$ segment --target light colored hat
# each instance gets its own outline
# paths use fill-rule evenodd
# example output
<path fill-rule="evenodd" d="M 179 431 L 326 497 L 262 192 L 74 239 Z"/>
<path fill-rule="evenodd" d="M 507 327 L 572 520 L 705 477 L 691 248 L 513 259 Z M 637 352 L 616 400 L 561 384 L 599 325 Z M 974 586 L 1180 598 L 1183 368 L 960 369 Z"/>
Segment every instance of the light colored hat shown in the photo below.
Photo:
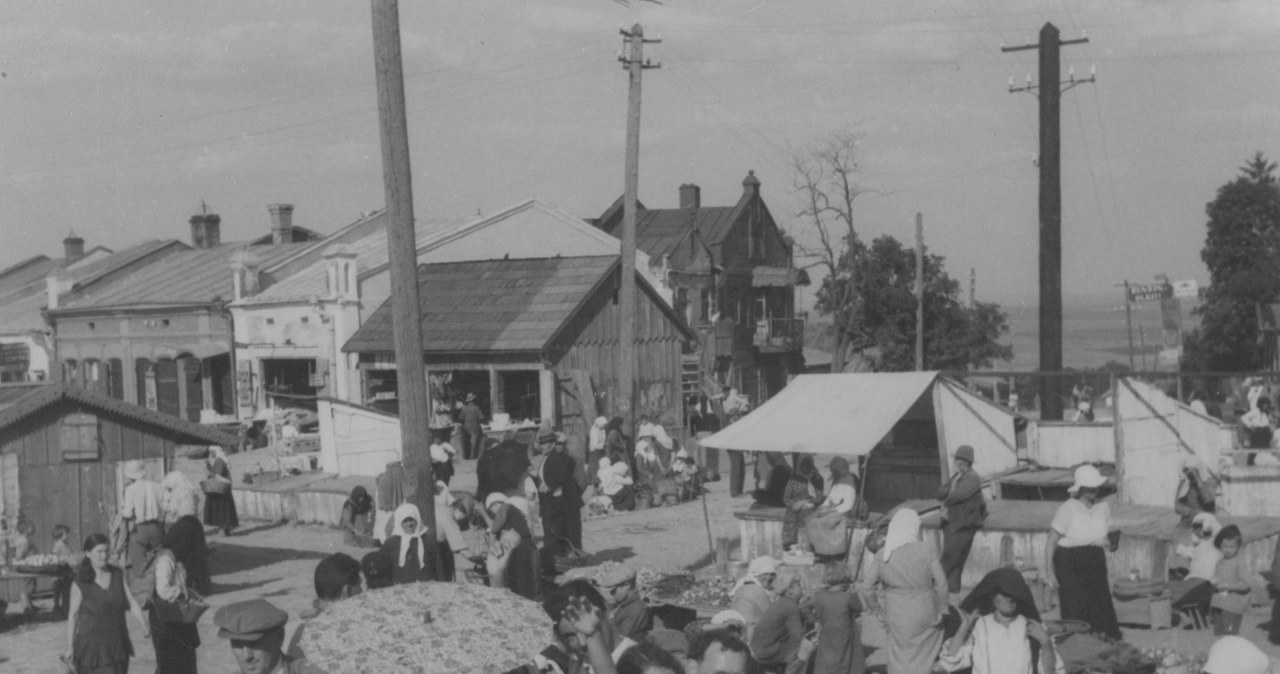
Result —
<path fill-rule="evenodd" d="M 974 462 L 974 449 L 969 445 L 961 445 L 956 451 L 954 457 L 955 460 L 966 460 L 971 466 Z"/>
<path fill-rule="evenodd" d="M 509 503 L 507 496 L 501 492 L 492 492 L 485 498 L 485 509 L 487 510 L 497 503 Z"/>
<path fill-rule="evenodd" d="M 729 608 L 718 613 L 710 619 L 709 624 L 712 626 L 736 626 L 744 629 L 746 625 L 746 617 L 740 612 Z"/>
<path fill-rule="evenodd" d="M 768 555 L 755 558 L 749 563 L 747 573 L 752 576 L 757 576 L 771 573 L 776 574 L 780 565 L 780 561 Z"/>
<path fill-rule="evenodd" d="M 1107 480 L 1093 465 L 1085 464 L 1076 468 L 1074 474 L 1074 484 L 1067 490 L 1071 494 L 1075 494 L 1082 488 L 1097 488 L 1106 484 Z"/>
<path fill-rule="evenodd" d="M 633 581 L 637 578 L 637 571 L 631 566 L 624 564 L 611 567 L 601 578 L 599 584 L 603 587 L 609 588 Z"/>
<path fill-rule="evenodd" d="M 1266 674 L 1271 671 L 1270 660 L 1266 654 L 1246 638 L 1230 635 L 1218 639 L 1210 648 L 1207 660 L 1202 671 L 1208 674 Z"/>
<path fill-rule="evenodd" d="M 122 470 L 124 477 L 131 480 L 142 480 L 146 478 L 146 474 L 143 462 L 136 460 L 127 461 Z"/>

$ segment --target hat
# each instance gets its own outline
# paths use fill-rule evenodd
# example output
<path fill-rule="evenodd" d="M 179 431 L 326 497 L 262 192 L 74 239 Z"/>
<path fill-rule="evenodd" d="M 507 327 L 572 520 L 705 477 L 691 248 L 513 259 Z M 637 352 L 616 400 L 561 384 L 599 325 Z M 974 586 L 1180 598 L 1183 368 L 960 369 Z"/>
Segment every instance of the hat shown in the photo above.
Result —
<path fill-rule="evenodd" d="M 472 402 L 476 401 L 477 397 L 474 393 L 468 393 L 463 401 L 468 402 Z"/>
<path fill-rule="evenodd" d="M 537 437 L 537 443 L 548 443 L 559 440 L 559 436 L 562 435 L 547 427 L 544 427 L 539 430 Z"/>
<path fill-rule="evenodd" d="M 745 629 L 746 621 L 745 617 L 741 612 L 730 609 L 719 612 L 710 619 L 709 625 L 714 626 L 736 626 Z"/>
<path fill-rule="evenodd" d="M 974 449 L 969 445 L 961 445 L 956 451 L 953 458 L 955 460 L 966 460 L 971 466 L 974 462 Z"/>
<path fill-rule="evenodd" d="M 497 503 L 509 503 L 507 496 L 503 493 L 494 491 L 487 495 L 485 501 L 485 509 L 487 510 Z"/>
<path fill-rule="evenodd" d="M 634 581 L 636 579 L 637 573 L 633 567 L 625 564 L 619 564 L 608 569 L 599 580 L 599 585 L 608 588 Z"/>
<path fill-rule="evenodd" d="M 1202 669 L 1207 674 L 1265 674 L 1270 671 L 1270 660 L 1267 655 L 1251 642 L 1243 637 L 1232 635 L 1220 638 L 1210 648 L 1207 660 Z"/>
<path fill-rule="evenodd" d="M 1074 483 L 1068 490 L 1069 493 L 1074 495 L 1080 488 L 1095 488 L 1100 487 L 1107 482 L 1107 478 L 1102 475 L 1094 465 L 1085 464 L 1076 468 L 1074 474 Z"/>
<path fill-rule="evenodd" d="M 146 478 L 145 468 L 142 462 L 137 460 L 127 461 L 122 470 L 124 477 L 131 480 L 141 480 Z"/>
<path fill-rule="evenodd" d="M 288 620 L 288 614 L 271 603 L 263 599 L 253 599 L 223 606 L 216 611 L 213 620 L 214 624 L 220 628 L 218 634 L 219 638 L 247 641 L 255 641 L 265 636 L 271 631 L 284 626 Z"/>
<path fill-rule="evenodd" d="M 754 558 L 749 564 L 747 573 L 752 576 L 757 576 L 770 573 L 776 574 L 780 565 L 780 561 L 768 555 Z"/>

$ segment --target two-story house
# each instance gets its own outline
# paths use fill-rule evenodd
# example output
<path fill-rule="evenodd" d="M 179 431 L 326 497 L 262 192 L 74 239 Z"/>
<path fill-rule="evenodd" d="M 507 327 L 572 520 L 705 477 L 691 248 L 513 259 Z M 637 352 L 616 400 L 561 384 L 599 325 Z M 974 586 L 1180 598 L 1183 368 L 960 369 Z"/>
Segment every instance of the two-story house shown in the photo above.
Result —
<path fill-rule="evenodd" d="M 744 192 L 733 206 L 703 207 L 700 188 L 692 183 L 679 186 L 679 208 L 649 209 L 638 203 L 636 230 L 637 247 L 650 256 L 651 269 L 670 293 L 676 309 L 699 335 L 699 349 L 686 355 L 686 394 L 714 390 L 716 384 L 734 386 L 758 404 L 783 389 L 790 374 L 798 373 L 803 365 L 804 320 L 795 312 L 795 286 L 808 284 L 807 274 L 793 266 L 792 242 L 781 231 L 760 194 L 760 180 L 751 171 L 742 182 Z M 592 224 L 616 236 L 621 236 L 622 205 L 620 198 Z"/>

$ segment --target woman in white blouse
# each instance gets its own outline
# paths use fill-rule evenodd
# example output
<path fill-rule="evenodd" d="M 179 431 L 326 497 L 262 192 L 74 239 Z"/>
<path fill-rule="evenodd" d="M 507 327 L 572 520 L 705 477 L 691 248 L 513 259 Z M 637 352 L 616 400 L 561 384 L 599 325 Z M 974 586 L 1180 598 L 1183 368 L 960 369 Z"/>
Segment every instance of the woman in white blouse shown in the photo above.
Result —
<path fill-rule="evenodd" d="M 856 503 L 857 494 L 853 475 L 850 470 L 847 460 L 842 457 L 834 457 L 829 464 L 833 486 L 821 507 L 834 509 L 838 513 L 847 514 L 852 511 Z"/>
<path fill-rule="evenodd" d="M 1110 537 L 1111 519 L 1109 505 L 1099 501 L 1099 493 L 1106 480 L 1093 465 L 1082 465 L 1075 470 L 1073 486 L 1067 491 L 1073 496 L 1061 505 L 1052 522 L 1047 548 L 1048 580 L 1058 585 L 1062 619 L 1084 621 L 1090 625 L 1093 632 L 1116 639 L 1122 638 L 1112 600 L 1104 545 L 1114 551 L 1115 545 Z"/>

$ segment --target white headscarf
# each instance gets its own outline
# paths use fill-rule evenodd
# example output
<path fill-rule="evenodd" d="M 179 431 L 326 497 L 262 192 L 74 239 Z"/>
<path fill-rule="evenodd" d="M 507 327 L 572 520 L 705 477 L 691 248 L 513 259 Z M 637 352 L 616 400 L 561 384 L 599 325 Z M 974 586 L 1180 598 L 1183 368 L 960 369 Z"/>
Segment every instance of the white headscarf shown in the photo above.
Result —
<path fill-rule="evenodd" d="M 174 469 L 164 476 L 162 485 L 165 489 L 165 508 L 174 520 L 189 515 L 196 515 L 198 499 L 198 495 L 195 487 L 183 472 Z"/>
<path fill-rule="evenodd" d="M 421 537 L 430 529 L 422 521 L 419 509 L 411 503 L 403 503 L 395 509 L 393 516 L 393 528 L 392 535 L 401 537 L 399 552 L 398 566 L 404 567 L 410 545 L 417 544 L 419 564 L 425 564 L 425 545 Z M 414 533 L 408 534 L 403 530 L 402 522 L 410 517 L 418 523 Z"/>
<path fill-rule="evenodd" d="M 1211 646 L 1203 671 L 1213 674 L 1265 674 L 1272 671 L 1270 658 L 1258 647 L 1243 637 L 1231 635 L 1222 637 Z"/>
<path fill-rule="evenodd" d="M 920 519 L 917 512 L 908 508 L 900 508 L 893 516 L 890 522 L 882 551 L 882 561 L 888 562 L 893 552 L 897 549 L 907 544 L 918 541 L 920 537 Z"/>
<path fill-rule="evenodd" d="M 654 440 L 658 442 L 665 449 L 670 450 L 673 446 L 673 440 L 668 434 L 663 426 L 655 423 L 650 426 L 653 434 Z"/>
<path fill-rule="evenodd" d="M 773 593 L 760 582 L 759 576 L 771 573 L 777 575 L 779 566 L 779 561 L 769 555 L 754 558 L 749 564 L 746 573 L 737 581 L 732 589 L 731 594 L 735 593 L 744 586 L 750 584 L 758 585 L 772 596 Z"/>
<path fill-rule="evenodd" d="M 607 437 L 606 427 L 608 423 L 608 418 L 601 416 L 596 419 L 589 432 L 589 449 L 592 451 L 599 451 L 605 448 Z"/>

